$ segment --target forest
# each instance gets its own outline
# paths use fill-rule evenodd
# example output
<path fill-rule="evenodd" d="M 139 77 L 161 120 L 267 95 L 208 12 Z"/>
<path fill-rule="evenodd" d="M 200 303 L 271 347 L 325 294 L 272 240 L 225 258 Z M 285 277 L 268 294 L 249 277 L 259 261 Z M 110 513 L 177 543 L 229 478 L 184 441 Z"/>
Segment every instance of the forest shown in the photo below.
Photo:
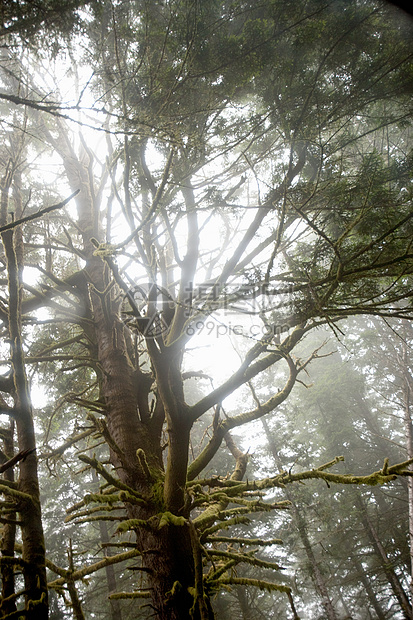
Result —
<path fill-rule="evenodd" d="M 79 620 L 404 620 L 413 619 L 413 142 L 413 18 L 393 3 L 371 0 L 1 0 L 0 19 L 0 620 Z"/>

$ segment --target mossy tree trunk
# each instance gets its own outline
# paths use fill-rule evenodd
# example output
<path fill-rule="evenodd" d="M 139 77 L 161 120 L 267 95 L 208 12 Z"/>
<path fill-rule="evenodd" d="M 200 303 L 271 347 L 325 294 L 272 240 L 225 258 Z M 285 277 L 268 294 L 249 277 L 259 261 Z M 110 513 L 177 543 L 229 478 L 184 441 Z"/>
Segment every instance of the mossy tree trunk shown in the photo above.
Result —
<path fill-rule="evenodd" d="M 27 457 L 20 461 L 20 470 L 16 488 L 16 508 L 18 513 L 22 539 L 22 556 L 24 583 L 25 617 L 40 620 L 48 618 L 48 597 L 45 562 L 45 547 L 41 514 L 40 496 L 37 467 L 36 446 L 32 408 L 25 367 L 21 330 L 22 277 L 23 263 L 23 246 L 21 229 L 9 230 L 2 233 L 2 238 L 7 264 L 9 298 L 8 303 L 8 331 L 10 342 L 10 353 L 11 375 L 13 379 L 13 387 L 11 391 L 14 402 L 12 415 L 15 419 L 18 451 L 27 453 Z M 2 187 L 1 214 L 1 223 L 7 223 L 8 192 L 13 180 L 14 184 L 14 205 L 17 218 L 21 216 L 21 179 L 19 171 L 15 168 Z"/>
<path fill-rule="evenodd" d="M 16 604 L 14 595 L 15 591 L 14 566 L 7 564 L 1 564 L 1 574 L 2 588 L 0 606 L 0 612 L 5 615 L 9 613 L 13 613 L 16 609 Z M 1 541 L 1 555 L 10 558 L 14 558 L 16 533 L 16 512 L 13 510 L 7 513 L 7 521 L 3 525 Z M 10 420 L 10 428 L 1 432 L 3 440 L 4 453 L 4 457 L 12 457 L 14 452 L 14 421 Z M 4 480 L 14 483 L 15 476 L 13 468 L 8 468 L 4 473 Z M 13 497 L 5 495 L 5 501 L 13 503 Z"/>

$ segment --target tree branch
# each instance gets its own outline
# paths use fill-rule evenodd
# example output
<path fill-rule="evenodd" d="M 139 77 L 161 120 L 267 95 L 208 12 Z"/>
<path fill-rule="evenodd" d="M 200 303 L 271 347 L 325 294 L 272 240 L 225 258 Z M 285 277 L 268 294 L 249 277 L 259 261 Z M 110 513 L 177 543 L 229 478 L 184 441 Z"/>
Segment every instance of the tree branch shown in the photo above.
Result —
<path fill-rule="evenodd" d="M 42 209 L 35 213 L 15 221 L 0 227 L 0 233 L 14 228 L 22 224 L 32 220 L 37 219 L 41 217 L 45 214 L 50 212 L 61 208 L 67 204 L 72 198 L 79 194 L 80 190 L 75 190 L 69 197 L 62 201 L 54 205 Z M 1 93 L 0 96 L 1 99 Z"/>

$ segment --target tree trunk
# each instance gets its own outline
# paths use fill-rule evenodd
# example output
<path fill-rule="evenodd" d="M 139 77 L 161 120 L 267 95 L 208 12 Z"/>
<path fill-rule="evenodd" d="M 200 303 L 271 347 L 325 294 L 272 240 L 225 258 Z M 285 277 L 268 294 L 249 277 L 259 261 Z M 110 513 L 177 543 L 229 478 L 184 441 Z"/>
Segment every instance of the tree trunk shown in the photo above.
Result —
<path fill-rule="evenodd" d="M 322 604 L 325 610 L 326 616 L 329 620 L 338 620 L 333 604 L 329 595 L 325 581 L 321 572 L 308 536 L 305 521 L 300 512 L 289 490 L 284 490 L 286 496 L 291 503 L 291 507 L 304 548 L 312 570 L 311 576 L 315 586 L 322 600 Z M 263 417 L 261 420 L 267 439 L 270 451 L 280 471 L 282 471 L 283 468 L 278 455 L 278 452 L 268 426 Z"/>
<path fill-rule="evenodd" d="M 108 565 L 105 569 L 108 594 L 109 595 L 116 592 L 117 588 L 117 581 L 114 565 Z M 100 538 L 102 546 L 105 550 L 105 556 L 109 558 L 112 554 L 109 547 L 107 546 L 109 542 L 109 537 L 107 525 L 105 521 L 99 521 Z M 122 620 L 122 613 L 119 600 L 109 600 L 111 620 Z"/>
<path fill-rule="evenodd" d="M 48 618 L 48 597 L 45 562 L 45 547 L 41 515 L 40 496 L 37 470 L 36 445 L 30 397 L 27 382 L 21 333 L 21 292 L 22 288 L 23 250 L 21 231 L 17 229 L 3 232 L 2 237 L 7 263 L 9 295 L 8 325 L 11 353 L 11 364 L 14 387 L 13 395 L 18 447 L 19 452 L 27 452 L 28 456 L 20 462 L 20 473 L 17 487 L 20 494 L 18 505 L 23 549 L 22 554 L 25 589 L 25 600 L 26 618 L 41 620 Z M 16 215 L 20 217 L 21 209 L 20 175 L 15 171 L 15 199 Z M 4 222 L 7 217 L 7 186 L 2 191 L 1 218 Z"/>
<path fill-rule="evenodd" d="M 413 616 L 412 608 L 407 595 L 404 590 L 402 585 L 388 558 L 385 550 L 382 544 L 378 534 L 368 514 L 367 509 L 360 495 L 357 495 L 357 501 L 361 514 L 361 520 L 376 552 L 379 558 L 384 571 L 387 577 L 390 586 L 398 602 L 406 620 L 411 620 Z"/>
<path fill-rule="evenodd" d="M 110 557 L 112 554 L 110 546 L 109 547 L 110 539 L 107 524 L 105 521 L 99 521 L 100 540 L 105 557 Z M 108 595 L 116 593 L 117 589 L 117 582 L 115 568 L 112 564 L 105 567 Z M 115 599 L 109 601 L 110 609 L 110 615 L 112 620 L 122 620 L 122 612 L 120 602 Z M 98 482 L 98 475 L 93 471 L 93 481 Z"/>
<path fill-rule="evenodd" d="M 16 604 L 14 596 L 15 590 L 14 567 L 7 564 L 1 564 L 2 595 L 0 605 L 0 611 L 4 616 L 16 610 Z M 3 529 L 1 541 L 1 555 L 4 557 L 14 558 L 16 530 L 16 526 L 13 522 L 16 518 L 16 511 L 7 513 L 7 517 L 11 522 L 3 524 Z M 14 432 L 14 423 L 11 419 L 10 427 L 7 431 L 3 431 L 4 434 L 3 439 L 4 452 L 7 457 L 12 457 L 14 452 L 14 444 L 13 440 Z M 13 468 L 9 468 L 4 473 L 4 479 L 8 481 L 14 482 L 14 472 Z M 5 495 L 5 502 L 9 501 L 13 502 L 13 497 Z"/>
<path fill-rule="evenodd" d="M 377 620 L 386 620 L 386 616 L 378 600 L 369 580 L 367 578 L 364 570 L 362 565 L 357 556 L 353 556 L 352 561 L 360 580 L 364 587 L 369 600 L 375 612 Z"/>
<path fill-rule="evenodd" d="M 402 357 L 403 393 L 405 440 L 406 444 L 407 460 L 413 459 L 413 434 L 411 408 L 411 387 L 412 379 L 409 370 L 408 348 L 405 341 L 403 341 Z M 410 568 L 410 599 L 413 603 L 413 477 L 408 476 L 407 481 L 408 492 L 409 538 Z M 407 325 L 405 330 L 407 333 Z"/>
<path fill-rule="evenodd" d="M 243 587 L 236 587 L 236 594 L 240 607 L 242 615 L 242 620 L 256 620 L 256 613 L 250 604 L 247 596 L 246 591 Z"/>

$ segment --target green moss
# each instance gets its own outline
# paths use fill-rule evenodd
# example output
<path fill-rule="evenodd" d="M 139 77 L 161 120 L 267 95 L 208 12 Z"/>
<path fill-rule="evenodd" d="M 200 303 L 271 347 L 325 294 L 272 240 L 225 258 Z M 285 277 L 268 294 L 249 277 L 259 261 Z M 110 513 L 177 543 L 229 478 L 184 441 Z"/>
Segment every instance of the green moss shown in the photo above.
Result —
<path fill-rule="evenodd" d="M 118 527 L 116 531 L 117 534 L 126 532 L 132 530 L 142 528 L 151 530 L 155 530 L 152 519 L 147 520 L 139 519 L 130 519 L 122 522 Z"/>
<path fill-rule="evenodd" d="M 259 588 L 261 590 L 265 590 L 269 592 L 276 591 L 287 593 L 291 593 L 291 588 L 287 586 L 266 581 L 257 579 L 241 578 L 232 577 L 228 578 L 224 577 L 217 580 L 217 584 L 222 585 L 236 585 L 251 586 Z"/>
<path fill-rule="evenodd" d="M 151 489 L 151 495 L 150 500 L 153 505 L 157 511 L 161 512 L 165 509 L 164 496 L 164 485 L 163 480 L 159 480 L 153 483 Z"/>
<path fill-rule="evenodd" d="M 145 452 L 142 448 L 140 448 L 136 451 L 136 455 L 140 464 L 142 470 L 145 476 L 146 476 L 148 480 L 152 480 L 154 472 L 152 472 L 148 464 Z M 155 478 L 156 480 L 156 475 Z"/>
<path fill-rule="evenodd" d="M 29 600 L 27 603 L 27 610 L 31 610 L 40 605 L 45 605 L 46 601 L 46 592 L 42 592 L 40 599 L 36 600 Z"/>
<path fill-rule="evenodd" d="M 187 522 L 185 518 L 181 516 L 177 516 L 168 511 L 166 511 L 160 515 L 159 525 L 158 526 L 158 530 L 166 526 L 171 525 L 180 527 L 185 525 Z"/>
<path fill-rule="evenodd" d="M 108 243 L 102 243 L 98 244 L 96 249 L 93 253 L 94 256 L 98 256 L 104 259 L 105 257 L 109 257 L 115 255 L 116 251 L 116 246 L 112 244 Z M 97 240 L 91 240 L 92 242 Z"/>
<path fill-rule="evenodd" d="M 86 505 L 92 502 L 101 503 L 105 503 L 112 504 L 120 501 L 120 494 L 110 494 L 106 495 L 96 494 L 88 494 L 84 496 L 84 501 Z"/>
<path fill-rule="evenodd" d="M 179 581 L 175 581 L 173 584 L 172 588 L 167 593 L 166 591 L 165 599 L 166 601 L 169 599 L 174 597 L 178 592 L 182 590 L 182 586 L 180 582 Z"/>
<path fill-rule="evenodd" d="M 151 594 L 147 591 L 143 591 L 141 592 L 137 591 L 135 592 L 125 592 L 115 593 L 108 596 L 109 600 L 120 600 L 124 599 L 141 598 L 150 598 Z"/>

